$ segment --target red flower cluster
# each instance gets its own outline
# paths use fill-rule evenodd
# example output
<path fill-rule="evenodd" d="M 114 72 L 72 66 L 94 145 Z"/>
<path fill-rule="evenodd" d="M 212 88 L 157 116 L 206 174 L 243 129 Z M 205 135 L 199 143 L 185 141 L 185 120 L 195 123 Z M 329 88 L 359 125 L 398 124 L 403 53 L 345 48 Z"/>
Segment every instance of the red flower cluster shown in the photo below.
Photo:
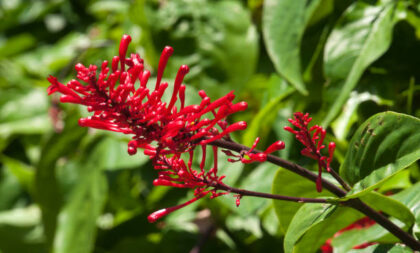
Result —
<path fill-rule="evenodd" d="M 124 35 L 120 43 L 119 56 L 114 57 L 111 64 L 111 74 L 107 61 L 103 61 L 98 78 L 97 74 L 97 66 L 92 65 L 86 67 L 79 63 L 75 67 L 77 71 L 77 78 L 88 85 L 84 85 L 76 80 L 72 80 L 66 85 L 61 84 L 55 77 L 49 76 L 48 81 L 52 84 L 48 89 L 49 94 L 57 92 L 64 94 L 60 98 L 60 102 L 74 103 L 87 106 L 89 111 L 93 112 L 93 116 L 78 120 L 81 126 L 107 130 L 129 134 L 134 134 L 133 140 L 128 144 L 128 152 L 132 155 L 136 153 L 138 148 L 144 148 L 146 154 L 153 157 L 157 154 L 180 153 L 187 151 L 195 145 L 208 143 L 214 140 L 221 138 L 231 132 L 246 129 L 246 122 L 238 122 L 229 126 L 224 119 L 229 115 L 238 111 L 245 110 L 247 106 L 246 102 L 232 104 L 234 97 L 232 92 L 212 103 L 204 91 L 198 92 L 202 99 L 199 105 L 184 106 L 186 86 L 181 83 L 190 69 L 185 64 L 180 67 L 175 80 L 171 99 L 168 104 L 161 100 L 164 93 L 168 86 L 168 82 L 161 83 L 162 76 L 167 62 L 173 51 L 172 47 L 167 47 L 163 50 L 159 64 L 155 89 L 151 91 L 146 86 L 151 72 L 144 70 L 143 61 L 138 54 L 132 54 L 130 58 L 125 58 L 128 45 L 131 40 L 130 36 Z M 213 113 L 213 119 L 205 118 L 206 113 Z M 179 109 L 174 105 L 179 97 L 180 103 Z M 138 79 L 140 83 L 138 88 L 134 87 Z M 149 145 L 155 141 L 157 146 Z M 215 126 L 220 126 L 220 132 Z M 125 72 L 125 66 L 129 67 Z"/>
<path fill-rule="evenodd" d="M 315 125 L 308 129 L 308 125 L 312 119 L 308 113 L 304 114 L 300 112 L 296 112 L 293 119 L 287 120 L 294 125 L 299 130 L 294 130 L 293 128 L 288 126 L 284 127 L 284 129 L 294 134 L 297 140 L 301 142 L 305 147 L 301 152 L 301 154 L 308 157 L 318 161 L 318 177 L 316 183 L 316 187 L 318 192 L 322 192 L 322 168 L 324 168 L 329 172 L 331 171 L 330 164 L 332 160 L 334 152 L 336 146 L 334 142 L 330 142 L 328 147 L 329 157 L 321 155 L 321 150 L 326 147 L 323 144 L 324 139 L 327 131 L 320 126 Z"/>
<path fill-rule="evenodd" d="M 183 80 L 189 69 L 185 64 L 180 67 L 175 79 L 171 98 L 169 103 L 162 101 L 162 97 L 169 85 L 165 82 L 161 82 L 166 63 L 174 50 L 170 47 L 165 47 L 161 55 L 158 67 L 156 84 L 153 90 L 147 89 L 147 83 L 151 73 L 144 69 L 144 63 L 138 54 L 131 54 L 130 58 L 126 58 L 126 54 L 131 37 L 125 34 L 121 41 L 119 49 L 119 56 L 115 56 L 112 60 L 110 69 L 107 61 L 103 62 L 98 75 L 98 67 L 93 65 L 86 67 L 80 63 L 75 66 L 78 80 L 72 80 L 65 85 L 61 83 L 55 77 L 49 76 L 48 81 L 52 84 L 48 89 L 48 93 L 61 92 L 60 102 L 85 105 L 93 115 L 79 120 L 80 126 L 119 132 L 133 135 L 132 139 L 128 144 L 128 153 L 133 156 L 139 148 L 144 149 L 144 153 L 151 158 L 158 173 L 158 178 L 154 181 L 154 185 L 162 185 L 183 188 L 193 188 L 195 197 L 191 200 L 181 205 L 157 211 L 149 216 L 149 221 L 153 222 L 157 219 L 186 205 L 190 204 L 210 193 L 212 197 L 216 197 L 224 193 L 217 193 L 215 189 L 207 189 L 220 183 L 224 176 L 217 176 L 217 147 L 213 147 L 214 159 L 214 166 L 209 171 L 205 171 L 206 144 L 223 138 L 232 132 L 245 129 L 247 123 L 243 121 L 229 125 L 225 119 L 229 115 L 247 108 L 247 102 L 232 103 L 234 96 L 232 92 L 212 102 L 203 90 L 198 93 L 202 100 L 200 104 L 185 106 L 185 94 L 186 86 L 182 84 Z M 248 153 L 249 159 L 244 160 L 241 156 L 241 162 L 260 161 L 265 161 L 267 154 L 283 148 L 285 143 L 277 142 L 268 148 L 265 152 L 260 154 Z M 192 164 L 194 150 L 198 146 L 202 146 L 202 159 L 199 172 L 193 169 Z M 189 153 L 190 157 L 187 165 L 180 156 L 185 153 Z M 174 104 L 179 100 L 179 108 Z"/>

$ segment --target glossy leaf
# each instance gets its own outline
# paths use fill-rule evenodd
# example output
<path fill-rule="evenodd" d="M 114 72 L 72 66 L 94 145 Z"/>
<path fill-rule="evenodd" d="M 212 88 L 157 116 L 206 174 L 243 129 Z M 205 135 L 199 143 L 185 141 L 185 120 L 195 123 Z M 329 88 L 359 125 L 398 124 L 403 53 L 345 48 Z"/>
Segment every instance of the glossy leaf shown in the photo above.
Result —
<path fill-rule="evenodd" d="M 346 155 L 345 160 L 340 169 L 340 175 L 348 182 L 353 185 L 353 189 L 348 194 L 346 198 L 353 198 L 361 195 L 375 188 L 381 183 L 395 174 L 408 166 L 420 158 L 420 127 L 420 119 L 406 115 L 392 112 L 385 112 L 373 116 L 366 121 L 357 131 L 353 137 L 349 145 L 349 149 Z"/>
<path fill-rule="evenodd" d="M 389 179 L 383 184 L 381 186 L 378 190 L 378 192 L 386 193 L 387 192 L 393 190 L 405 189 L 410 187 L 413 185 L 410 180 L 410 169 L 406 169 L 396 174 Z"/>
<path fill-rule="evenodd" d="M 54 248 L 55 252 L 72 253 L 87 253 L 92 251 L 94 244 L 96 233 L 96 223 L 101 212 L 106 199 L 107 187 L 105 178 L 100 167 L 96 165 L 97 159 L 91 159 L 85 166 L 81 165 L 79 174 L 80 178 L 77 184 L 73 190 L 66 205 L 65 204 L 59 214 L 58 219 L 54 243 Z"/>
<path fill-rule="evenodd" d="M 332 194 L 325 190 L 320 193 L 317 193 L 315 183 L 304 178 L 288 170 L 280 168 L 275 175 L 272 185 L 272 193 L 275 194 L 287 196 L 304 197 L 313 198 L 315 197 L 332 196 Z M 298 203 L 286 201 L 273 200 L 273 204 L 279 221 L 280 227 L 285 234 L 287 230 L 292 219 L 296 213 L 302 205 L 302 203 Z"/>
<path fill-rule="evenodd" d="M 395 245 L 385 244 L 381 244 L 379 245 L 372 245 L 366 248 L 362 249 L 349 250 L 348 253 L 367 253 L 376 252 L 399 253 L 412 253 L 413 251 L 409 248 L 403 245 Z"/>
<path fill-rule="evenodd" d="M 263 33 L 268 53 L 278 73 L 285 77 L 299 92 L 306 95 L 307 91 L 302 76 L 302 71 L 300 49 L 301 40 L 307 24 L 317 7 L 321 2 L 320 0 L 312 1 L 303 1 L 285 0 L 281 1 L 275 0 L 265 0 L 263 10 Z"/>
<path fill-rule="evenodd" d="M 321 245 L 323 245 L 326 240 L 334 235 L 339 230 L 343 228 L 362 217 L 362 214 L 350 208 L 344 207 L 340 207 L 328 204 L 319 204 L 307 203 L 301 207 L 293 218 L 286 233 L 284 241 L 284 249 L 286 253 L 297 252 L 295 253 L 304 252 L 316 252 Z"/>
<path fill-rule="evenodd" d="M 413 232 L 416 234 L 417 238 L 419 238 L 420 230 L 420 194 L 418 194 L 420 190 L 420 183 L 418 182 L 413 186 L 402 191 L 392 196 L 391 197 L 399 201 L 408 207 L 414 215 L 415 217 L 415 224 L 413 228 Z"/>
<path fill-rule="evenodd" d="M 333 103 L 329 110 L 327 115 L 323 121 L 322 125 L 327 126 L 336 117 L 365 70 L 370 64 L 381 56 L 389 47 L 391 43 L 393 27 L 396 21 L 395 12 L 396 2 L 392 1 L 381 1 L 376 5 L 371 5 L 364 2 L 356 2 L 349 7 L 340 19 L 329 37 L 325 47 L 324 60 L 324 70 L 329 81 L 336 83 L 340 83 L 340 87 L 337 93 L 338 97 L 334 97 Z"/>
<path fill-rule="evenodd" d="M 391 221 L 406 231 L 411 228 L 414 219 L 416 220 L 413 229 L 414 234 L 419 232 L 420 216 L 420 209 L 418 205 L 420 198 L 417 193 L 420 189 L 420 185 L 418 182 L 416 185 L 397 194 L 386 197 L 370 193 L 362 197 L 362 200 L 369 204 L 370 206 L 378 208 L 388 214 L 399 219 L 397 220 L 391 217 Z M 368 228 L 355 231 L 347 231 L 340 235 L 340 236 L 333 240 L 334 249 L 336 249 L 340 252 L 345 252 L 353 246 L 367 242 L 396 243 L 400 241 L 399 239 L 394 236 L 388 231 L 378 224 L 375 224 Z M 404 208 L 400 206 L 404 204 Z M 399 203 L 396 206 L 395 203 Z"/>
<path fill-rule="evenodd" d="M 411 227 L 415 223 L 415 218 L 413 214 L 408 207 L 399 201 L 394 198 L 390 197 L 374 192 L 369 192 L 369 193 L 361 197 L 361 200 L 376 210 L 379 210 L 389 215 L 398 219 L 405 224 L 407 228 Z"/>
<path fill-rule="evenodd" d="M 368 101 L 372 101 L 380 105 L 392 105 L 393 102 L 379 97 L 368 92 L 359 93 L 355 92 L 351 92 L 347 101 L 344 106 L 342 111 L 331 125 L 332 128 L 337 139 L 344 140 L 347 136 L 352 127 L 358 120 L 357 115 L 357 110 L 362 103 Z"/>

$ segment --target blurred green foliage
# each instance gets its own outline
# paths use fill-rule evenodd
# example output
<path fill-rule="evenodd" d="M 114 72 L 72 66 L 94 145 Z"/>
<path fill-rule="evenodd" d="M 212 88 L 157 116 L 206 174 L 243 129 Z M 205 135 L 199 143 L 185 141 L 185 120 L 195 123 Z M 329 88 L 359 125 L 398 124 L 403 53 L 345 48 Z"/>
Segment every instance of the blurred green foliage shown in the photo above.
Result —
<path fill-rule="evenodd" d="M 356 131 L 368 118 L 377 113 L 389 110 L 420 117 L 420 2 L 416 0 L 368 0 L 362 1 L 340 0 L 128 0 L 124 1 L 110 0 L 0 0 L 0 252 L 81 252 L 188 252 L 195 249 L 204 252 L 278 252 L 287 251 L 315 252 L 320 245 L 337 231 L 362 216 L 352 210 L 341 208 L 336 212 L 319 205 L 305 205 L 261 199 L 243 198 L 239 209 L 235 205 L 235 197 L 227 196 L 212 200 L 205 199 L 172 214 L 156 224 L 147 223 L 147 215 L 156 210 L 174 205 L 190 198 L 192 192 L 153 186 L 152 181 L 156 174 L 147 158 L 140 154 L 130 158 L 126 151 L 128 137 L 101 131 L 91 131 L 77 126 L 77 119 L 88 114 L 84 108 L 58 103 L 58 96 L 46 97 L 47 77 L 50 73 L 64 82 L 74 78 L 74 63 L 97 64 L 116 55 L 119 40 L 123 34 L 130 34 L 133 40 L 128 51 L 141 53 L 149 70 L 155 72 L 161 50 L 166 44 L 175 48 L 164 77 L 172 81 L 180 64 L 191 66 L 186 81 L 189 101 L 198 100 L 197 90 L 203 89 L 214 99 L 234 89 L 238 100 L 248 101 L 249 109 L 231 120 L 248 120 L 249 128 L 235 139 L 249 146 L 258 135 L 261 148 L 278 139 L 285 140 L 287 148 L 277 154 L 314 170 L 315 163 L 299 155 L 300 146 L 283 128 L 294 111 L 310 112 L 316 123 L 322 123 L 328 130 L 327 140 L 337 142 L 334 169 L 344 162 L 341 173 L 355 185 L 369 173 L 380 173 L 380 185 L 377 176 L 371 186 L 381 192 L 400 192 L 389 199 L 379 197 L 377 209 L 387 205 L 392 217 L 393 208 L 405 204 L 405 218 L 417 221 L 409 231 L 418 237 L 420 215 L 418 192 L 420 174 L 418 160 L 418 119 L 407 116 L 405 127 L 411 134 L 406 142 L 396 132 L 394 140 L 385 139 L 386 133 L 398 130 L 395 117 L 389 121 L 390 129 L 383 130 L 384 143 L 381 147 L 399 159 L 410 155 L 403 165 L 397 164 L 394 171 L 377 172 L 382 163 L 368 171 L 352 170 L 359 162 L 346 157 L 357 153 L 350 153 L 362 130 Z M 317 196 L 314 185 L 295 175 L 269 164 L 244 166 L 220 160 L 220 165 L 229 184 L 251 190 L 298 196 Z M 378 241 L 385 244 L 370 249 L 402 250 L 398 246 L 386 245 L 397 241 L 378 225 L 359 234 L 344 233 L 331 242 L 339 252 L 347 252 L 355 245 L 368 241 Z M 373 156 L 379 147 L 368 146 Z M 308 219 L 321 213 L 315 221 Z"/>

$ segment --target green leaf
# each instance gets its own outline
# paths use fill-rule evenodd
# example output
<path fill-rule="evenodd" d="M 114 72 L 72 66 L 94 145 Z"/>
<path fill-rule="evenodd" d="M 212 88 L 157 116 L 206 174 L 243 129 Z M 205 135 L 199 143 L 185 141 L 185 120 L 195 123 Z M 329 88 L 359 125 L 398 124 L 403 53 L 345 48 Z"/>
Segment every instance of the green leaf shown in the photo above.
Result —
<path fill-rule="evenodd" d="M 337 139 L 341 140 L 345 140 L 354 123 L 356 123 L 358 119 L 357 110 L 360 105 L 361 104 L 367 101 L 372 101 L 380 105 L 386 105 L 390 106 L 394 104 L 392 100 L 386 100 L 376 95 L 372 94 L 368 92 L 359 93 L 352 91 L 350 96 L 342 110 L 342 111 L 336 119 L 331 125 L 332 128 Z"/>
<path fill-rule="evenodd" d="M 0 58 L 7 57 L 17 54 L 31 47 L 36 43 L 36 39 L 29 33 L 22 33 L 15 36 L 10 37 L 4 40 L 1 37 L 0 41 Z"/>
<path fill-rule="evenodd" d="M 108 137 L 108 136 L 98 141 L 98 145 L 94 148 L 101 153 L 102 159 L 98 160 L 97 166 L 109 170 L 127 169 L 139 167 L 146 163 L 150 159 L 140 151 L 135 155 L 131 157 L 127 152 L 127 145 L 129 140 L 124 139 L 120 140 L 114 137 Z"/>
<path fill-rule="evenodd" d="M 33 167 L 26 164 L 20 161 L 0 154 L 0 160 L 9 171 L 18 179 L 19 183 L 23 186 L 32 194 L 34 193 L 34 180 L 35 170 Z"/>
<path fill-rule="evenodd" d="M 273 178 L 276 173 L 277 166 L 269 163 L 264 163 L 253 169 L 253 171 L 242 181 L 240 188 L 260 192 L 270 192 L 270 184 L 266 182 L 268 182 Z M 245 216 L 252 214 L 255 214 L 259 211 L 265 208 L 270 204 L 271 204 L 269 199 L 248 197 L 243 197 L 241 200 L 241 204 L 239 209 L 237 208 L 240 215 Z M 232 206 L 234 203 L 234 199 L 230 198 Z"/>
<path fill-rule="evenodd" d="M 325 196 L 332 196 L 332 194 L 325 190 L 320 193 L 316 192 L 316 188 L 314 183 L 288 170 L 282 168 L 277 171 L 272 184 L 272 193 L 275 194 L 287 196 L 304 197 L 311 198 Z M 273 200 L 273 204 L 279 221 L 280 227 L 285 234 L 293 217 L 302 205 L 301 203 L 297 203 L 288 201 Z"/>
<path fill-rule="evenodd" d="M 23 191 L 22 186 L 19 181 L 16 177 L 11 171 L 6 169 L 2 166 L 1 165 L 0 174 L 0 179 L 1 177 L 0 186 L 0 211 L 7 210 L 12 208 L 17 204 L 15 203 L 21 199 Z"/>
<path fill-rule="evenodd" d="M 378 190 L 378 192 L 386 193 L 387 191 L 399 189 L 406 189 L 412 186 L 413 185 L 410 180 L 410 170 L 408 169 L 402 170 L 404 171 L 399 172 L 393 176 L 389 179 L 383 184 L 381 186 Z"/>
<path fill-rule="evenodd" d="M 263 109 L 258 112 L 253 119 L 250 124 L 243 136 L 243 144 L 247 146 L 251 146 L 259 134 L 260 130 L 263 126 L 270 127 L 276 116 L 276 113 L 280 107 L 282 100 L 291 94 L 295 90 L 291 89 L 288 89 L 283 93 L 266 104 Z"/>
<path fill-rule="evenodd" d="M 406 227 L 410 227 L 415 223 L 415 218 L 413 214 L 408 207 L 399 201 L 398 201 L 393 198 L 385 196 L 376 192 L 369 192 L 369 193 L 361 197 L 361 200 L 376 210 L 379 210 L 389 215 L 398 219 L 406 225 Z"/>
<path fill-rule="evenodd" d="M 5 90 L 0 99 L 0 136 L 8 136 L 19 133 L 22 134 L 32 134 L 48 132 L 51 128 L 50 120 L 47 114 L 48 106 L 47 99 L 47 95 L 45 91 L 40 89 L 11 89 L 9 90 Z M 26 108 L 23 111 L 22 108 Z"/>
<path fill-rule="evenodd" d="M 334 83 L 340 83 L 340 87 L 336 87 L 336 94 L 330 98 L 334 98 L 333 103 L 328 112 L 322 124 L 326 126 L 337 116 L 350 93 L 354 89 L 363 73 L 368 66 L 382 55 L 389 47 L 391 43 L 393 27 L 397 20 L 394 12 L 397 2 L 393 1 L 381 1 L 378 5 L 373 6 L 364 2 L 357 1 L 348 8 L 334 28 L 329 38 L 325 47 L 324 60 L 324 69 L 327 79 Z"/>
<path fill-rule="evenodd" d="M 417 185 L 407 189 L 395 195 L 387 197 L 372 191 L 360 198 L 372 207 L 398 219 L 396 220 L 392 218 L 391 221 L 398 225 L 401 228 L 406 230 L 410 228 L 416 219 L 418 225 L 420 220 L 420 208 L 416 207 L 420 200 L 418 193 L 420 189 L 420 183 Z M 371 242 L 394 243 L 399 242 L 399 239 L 395 237 L 388 231 L 378 224 L 376 224 L 368 228 L 348 231 L 344 232 L 337 237 L 333 239 L 332 244 L 334 247 L 334 251 L 341 252 L 348 252 L 353 247 L 367 242 Z"/>
<path fill-rule="evenodd" d="M 81 128 L 77 123 L 79 116 L 75 111 L 71 111 L 69 115 L 72 115 L 67 118 L 65 127 L 63 132 L 52 135 L 44 145 L 41 152 L 40 160 L 36 167 L 35 182 L 35 192 L 37 200 L 42 212 L 42 217 L 47 243 L 51 245 L 54 239 L 57 218 L 61 205 L 62 198 L 56 175 L 56 162 L 61 157 L 76 151 L 75 149 L 76 148 L 87 131 L 87 128 Z"/>
<path fill-rule="evenodd" d="M 384 244 L 381 244 L 377 245 L 372 245 L 366 248 L 362 249 L 357 249 L 346 251 L 349 253 L 373 253 L 371 252 L 380 253 L 384 252 L 389 253 L 410 253 L 414 252 L 408 247 L 403 245 L 396 245 L 392 244 L 390 245 Z"/>
<path fill-rule="evenodd" d="M 61 211 L 58 217 L 57 225 L 54 243 L 54 252 L 85 253 L 92 252 L 95 240 L 96 232 L 96 221 L 101 213 L 107 197 L 107 186 L 105 177 L 101 171 L 101 167 L 97 166 L 98 159 L 88 159 L 85 164 L 79 164 L 79 175 L 80 179 L 75 187 L 72 191 L 71 195 Z"/>
<path fill-rule="evenodd" d="M 265 210 L 261 217 L 261 223 L 263 227 L 269 234 L 273 236 L 277 236 L 282 234 L 280 230 L 279 224 L 279 220 L 276 213 L 273 205 L 271 205 Z"/>
<path fill-rule="evenodd" d="M 340 168 L 340 175 L 349 183 L 353 185 L 353 189 L 349 192 L 346 198 L 354 198 L 374 189 L 380 184 L 395 174 L 408 166 L 420 158 L 420 120 L 411 116 L 392 112 L 384 112 L 373 116 L 360 126 L 350 142 L 348 151 L 344 162 Z"/>
<path fill-rule="evenodd" d="M 34 50 L 27 52 L 16 57 L 16 61 L 25 68 L 25 70 L 34 76 L 41 78 L 44 78 L 53 72 L 64 68 L 79 52 L 92 46 L 92 44 L 85 35 L 77 33 L 70 33 L 62 38 L 52 46 L 47 46 L 47 45 L 39 47 Z"/>
<path fill-rule="evenodd" d="M 254 72 L 257 62 L 259 42 L 257 30 L 251 19 L 250 13 L 240 2 L 227 0 L 216 1 L 198 0 L 173 0 L 165 2 L 156 12 L 148 11 L 149 7 L 145 9 L 149 25 L 146 29 L 150 29 L 153 34 L 160 36 L 163 32 L 170 40 L 164 41 L 174 46 L 175 51 L 188 56 L 173 58 L 169 64 L 169 68 L 178 68 L 180 64 L 188 64 L 190 68 L 189 78 L 201 88 L 205 88 L 210 97 L 219 96 L 233 88 L 237 91 L 242 90 L 245 84 Z M 230 84 L 224 86 L 219 83 Z"/>
<path fill-rule="evenodd" d="M 404 190 L 390 197 L 399 201 L 408 207 L 414 215 L 416 220 L 415 224 L 413 228 L 413 232 L 417 235 L 420 231 L 420 196 L 419 191 L 420 193 L 420 182 L 419 182 L 414 185 L 414 186 Z"/>
<path fill-rule="evenodd" d="M 361 217 L 362 215 L 353 209 L 345 207 L 340 207 L 328 204 L 319 204 L 307 203 L 300 208 L 292 220 L 285 236 L 284 243 L 284 249 L 286 253 L 311 252 L 316 252 L 319 248 L 327 239 L 331 237 L 340 229 L 345 227 Z"/>
<path fill-rule="evenodd" d="M 42 253 L 47 251 L 42 232 L 39 228 L 41 220 L 41 213 L 38 207 L 33 205 L 22 208 L 17 208 L 1 212 L 0 213 L 0 252 L 21 252 Z"/>
<path fill-rule="evenodd" d="M 308 93 L 302 78 L 300 47 L 301 41 L 306 27 L 312 15 L 321 1 L 319 0 L 312 1 L 276 0 L 265 0 L 263 10 L 263 30 L 264 40 L 270 57 L 278 73 L 285 77 L 298 91 L 305 95 Z"/>

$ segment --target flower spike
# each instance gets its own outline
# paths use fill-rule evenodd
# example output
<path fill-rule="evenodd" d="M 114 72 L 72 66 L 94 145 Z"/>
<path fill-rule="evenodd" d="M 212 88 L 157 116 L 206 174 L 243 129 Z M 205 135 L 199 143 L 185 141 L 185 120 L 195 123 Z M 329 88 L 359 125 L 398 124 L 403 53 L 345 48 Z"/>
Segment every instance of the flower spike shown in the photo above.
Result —
<path fill-rule="evenodd" d="M 329 157 L 323 156 L 320 151 L 326 147 L 323 144 L 326 134 L 326 130 L 316 124 L 308 129 L 308 126 L 312 118 L 310 118 L 308 113 L 304 114 L 300 112 L 296 112 L 293 119 L 287 120 L 298 129 L 296 130 L 288 126 L 284 127 L 285 130 L 295 135 L 296 139 L 302 143 L 305 147 L 301 152 L 301 154 L 315 160 L 317 160 L 318 164 L 318 177 L 316 181 L 316 188 L 318 192 L 322 192 L 322 169 L 325 168 L 329 172 L 331 172 L 330 164 L 332 160 L 335 147 L 335 143 L 331 142 L 328 149 Z M 324 163 L 326 159 L 327 163 Z"/>

